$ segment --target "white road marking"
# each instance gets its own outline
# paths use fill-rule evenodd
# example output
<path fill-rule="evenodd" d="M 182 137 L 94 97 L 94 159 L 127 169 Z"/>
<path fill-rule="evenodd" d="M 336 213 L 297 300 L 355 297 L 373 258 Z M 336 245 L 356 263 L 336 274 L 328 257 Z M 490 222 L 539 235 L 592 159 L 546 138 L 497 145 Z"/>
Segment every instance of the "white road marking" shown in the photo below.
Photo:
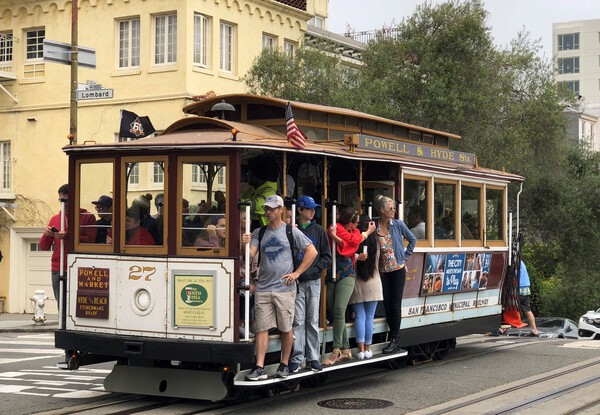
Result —
<path fill-rule="evenodd" d="M 53 354 L 64 355 L 64 351 L 60 349 L 16 349 L 12 348 L 8 349 L 4 348 L 0 348 L 0 353 L 13 353 L 34 354 L 38 354 L 43 353 L 47 354 L 49 353 Z"/>
<path fill-rule="evenodd" d="M 569 348 L 584 349 L 600 349 L 600 341 L 594 340 L 586 340 L 588 341 L 580 340 L 582 341 L 577 341 L 566 343 L 560 346 L 561 347 Z"/>
<path fill-rule="evenodd" d="M 20 362 L 36 360 L 47 359 L 51 358 L 56 359 L 56 355 L 55 354 L 53 355 L 47 355 L 34 357 L 24 358 L 16 358 L 12 359 L 4 358 L 0 358 L 0 365 L 3 364 L 19 363 Z"/>
<path fill-rule="evenodd" d="M 54 348 L 54 341 L 50 341 L 30 340 L 0 340 L 0 345 L 25 345 L 42 346 Z"/>
<path fill-rule="evenodd" d="M 20 371 L 10 371 L 0 372 L 0 395 L 5 394 L 51 397 L 66 399 L 78 399 L 93 398 L 110 394 L 103 388 L 103 379 L 112 371 L 108 369 L 101 369 L 83 368 L 76 371 L 64 371 L 46 362 L 38 369 L 24 369 Z M 0 365 L 12 364 L 30 361 L 48 359 L 60 360 L 56 356 L 63 356 L 64 350 L 54 349 L 53 334 L 47 333 L 45 334 L 28 334 L 9 339 L 5 338 L 0 340 Z M 25 355 L 37 355 L 32 357 L 13 358 L 7 357 L 18 353 Z M 7 348 L 14 345 L 24 347 L 20 349 L 16 347 Z"/>

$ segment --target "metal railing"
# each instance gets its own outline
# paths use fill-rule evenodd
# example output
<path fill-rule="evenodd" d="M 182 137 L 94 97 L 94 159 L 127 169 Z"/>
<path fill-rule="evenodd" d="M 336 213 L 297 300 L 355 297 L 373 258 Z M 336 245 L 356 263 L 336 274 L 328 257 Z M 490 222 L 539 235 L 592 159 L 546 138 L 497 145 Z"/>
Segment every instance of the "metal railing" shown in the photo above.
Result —
<path fill-rule="evenodd" d="M 400 32 L 398 28 L 381 28 L 383 29 L 369 31 L 355 32 L 348 32 L 344 34 L 344 36 L 352 39 L 359 42 L 366 44 L 374 40 L 386 39 L 395 38 Z"/>

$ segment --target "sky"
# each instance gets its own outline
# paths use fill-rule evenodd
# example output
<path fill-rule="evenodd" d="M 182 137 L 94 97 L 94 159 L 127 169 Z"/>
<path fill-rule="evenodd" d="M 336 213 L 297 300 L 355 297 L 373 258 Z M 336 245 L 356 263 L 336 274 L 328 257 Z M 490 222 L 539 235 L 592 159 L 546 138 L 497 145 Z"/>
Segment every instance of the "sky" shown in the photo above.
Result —
<path fill-rule="evenodd" d="M 541 39 L 542 50 L 541 55 L 549 59 L 552 55 L 552 24 L 577 20 L 600 19 L 600 0 L 483 0 L 484 6 L 489 13 L 487 24 L 492 28 L 492 35 L 497 46 L 506 46 L 519 32 L 524 30 L 530 32 L 532 40 Z M 399 23 L 405 18 L 412 15 L 417 5 L 425 2 L 416 0 L 329 0 L 329 16 L 327 22 L 327 29 L 332 32 L 343 34 L 349 26 L 356 31 L 369 31 Z M 432 4 L 444 3 L 444 0 L 431 0 Z"/>

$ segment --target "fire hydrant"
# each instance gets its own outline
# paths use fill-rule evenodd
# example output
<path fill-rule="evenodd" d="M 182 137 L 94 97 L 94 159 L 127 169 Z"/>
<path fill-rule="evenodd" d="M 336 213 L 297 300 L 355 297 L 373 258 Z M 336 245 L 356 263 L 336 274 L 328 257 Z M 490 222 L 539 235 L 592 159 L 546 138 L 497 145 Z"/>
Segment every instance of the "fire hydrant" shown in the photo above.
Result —
<path fill-rule="evenodd" d="M 45 300 L 49 299 L 49 297 L 45 295 L 45 290 L 36 290 L 34 296 L 29 298 L 33 303 L 34 310 L 34 314 L 33 319 L 36 325 L 43 325 L 46 319 L 44 312 Z"/>

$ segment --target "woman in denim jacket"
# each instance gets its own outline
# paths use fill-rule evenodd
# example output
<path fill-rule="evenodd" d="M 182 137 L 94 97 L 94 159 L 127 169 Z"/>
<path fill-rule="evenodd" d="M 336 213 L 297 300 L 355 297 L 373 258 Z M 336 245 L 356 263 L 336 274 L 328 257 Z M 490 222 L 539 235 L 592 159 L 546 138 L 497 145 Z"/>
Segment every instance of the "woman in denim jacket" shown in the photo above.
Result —
<path fill-rule="evenodd" d="M 402 220 L 395 219 L 396 206 L 393 200 L 383 195 L 378 195 L 375 200 L 374 209 L 380 216 L 377 225 L 377 235 L 380 245 L 380 272 L 383 289 L 384 304 L 387 322 L 389 327 L 390 343 L 381 351 L 386 354 L 399 352 L 400 348 L 400 341 L 399 334 L 401 322 L 402 299 L 406 276 L 406 270 L 405 261 L 413 252 L 417 239 Z M 404 239 L 408 240 L 408 246 L 404 249 Z"/>

